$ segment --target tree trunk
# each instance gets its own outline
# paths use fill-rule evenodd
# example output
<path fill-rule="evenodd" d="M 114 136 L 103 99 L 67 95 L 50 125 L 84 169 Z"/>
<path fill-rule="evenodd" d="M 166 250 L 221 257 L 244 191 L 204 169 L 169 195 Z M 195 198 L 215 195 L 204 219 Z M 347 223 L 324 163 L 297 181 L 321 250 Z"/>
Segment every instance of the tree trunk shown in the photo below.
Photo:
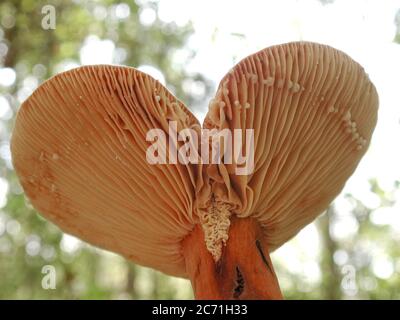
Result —
<path fill-rule="evenodd" d="M 321 216 L 318 220 L 319 226 L 322 242 L 322 255 L 320 263 L 320 267 L 323 272 L 324 277 L 322 283 L 324 298 L 331 300 L 336 300 L 341 298 L 341 277 L 338 269 L 334 261 L 333 257 L 335 252 L 338 248 L 338 244 L 335 240 L 331 238 L 330 233 L 330 226 L 333 219 L 335 215 L 335 211 L 332 204 L 327 210 L 325 214 Z"/>

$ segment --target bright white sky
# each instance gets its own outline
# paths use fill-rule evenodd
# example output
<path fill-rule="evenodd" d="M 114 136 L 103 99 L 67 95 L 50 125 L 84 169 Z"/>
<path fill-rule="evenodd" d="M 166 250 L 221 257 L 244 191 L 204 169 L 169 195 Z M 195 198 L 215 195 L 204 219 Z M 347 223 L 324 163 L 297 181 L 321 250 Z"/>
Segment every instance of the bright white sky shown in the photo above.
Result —
<path fill-rule="evenodd" d="M 244 1 L 214 0 L 159 0 L 159 16 L 162 20 L 183 25 L 191 20 L 195 31 L 189 40 L 187 47 L 196 51 L 196 58 L 186 68 L 190 71 L 202 73 L 216 84 L 231 67 L 241 59 L 254 52 L 271 45 L 292 41 L 303 40 L 319 42 L 330 45 L 347 53 L 364 67 L 377 88 L 380 99 L 379 119 L 370 149 L 356 172 L 347 184 L 344 192 L 349 192 L 372 208 L 379 207 L 379 199 L 369 191 L 368 179 L 377 178 L 382 188 L 387 191 L 392 190 L 394 181 L 400 179 L 399 165 L 400 161 L 399 139 L 400 133 L 400 45 L 392 42 L 396 31 L 394 23 L 395 14 L 400 8 L 400 0 L 336 0 L 333 4 L 323 5 L 316 0 L 298 1 L 294 0 L 264 1 L 248 0 Z M 293 267 L 292 272 L 299 272 L 312 281 L 318 280 L 320 273 L 315 262 L 318 254 L 318 234 L 314 225 L 309 225 L 295 239 L 274 253 L 274 257 L 284 264 Z M 88 38 L 81 51 L 81 64 L 104 63 L 115 63 L 115 45 L 110 40 L 93 37 Z M 339 239 L 350 237 L 357 232 L 358 224 L 350 214 L 352 206 L 341 196 L 336 203 L 341 217 L 332 229 L 332 235 Z M 379 224 L 391 224 L 394 232 L 400 233 L 400 195 L 397 191 L 398 204 L 393 207 L 377 210 L 373 222 Z M 394 269 L 382 258 L 374 270 L 378 276 L 389 277 Z M 140 20 L 148 26 L 154 22 L 155 14 L 151 7 L 141 11 Z M 13 79 L 12 70 L 0 69 L 0 84 L 7 85 Z M 114 12 L 121 19 L 129 19 L 129 12 L 127 6 L 119 5 Z M 150 66 L 141 66 L 142 70 L 165 82 L 160 71 Z M 340 251 L 335 258 L 339 264 L 346 264 L 346 254 Z M 0 180 L 0 207 L 5 198 L 1 195 L 7 190 L 6 184 Z M 0 118 L 7 115 L 5 100 L 0 100 Z M 205 102 L 202 110 L 195 113 L 201 120 L 204 116 L 209 103 Z M 175 63 L 179 64 L 186 52 L 180 49 L 175 58 Z M 75 67 L 76 62 L 66 62 L 60 69 Z M 105 15 L 100 8 L 97 13 Z"/>
<path fill-rule="evenodd" d="M 379 123 L 374 135 L 373 143 L 356 176 L 361 178 L 358 184 L 358 179 L 352 179 L 349 184 L 357 195 L 359 189 L 364 189 L 366 177 L 378 177 L 384 188 L 391 189 L 395 179 L 400 179 L 398 167 L 400 163 L 400 153 L 395 144 L 400 136 L 400 95 L 399 91 L 400 77 L 400 45 L 392 43 L 395 33 L 394 16 L 400 5 L 400 1 L 357 1 L 337 0 L 332 4 L 323 6 L 317 1 L 261 1 L 249 0 L 245 2 L 237 1 L 215 1 L 211 0 L 189 1 L 168 0 L 160 2 L 160 18 L 169 21 L 177 21 L 182 24 L 189 20 L 194 23 L 195 33 L 189 41 L 190 48 L 196 48 L 197 54 L 195 60 L 187 68 L 193 71 L 200 71 L 217 83 L 235 62 L 254 52 L 270 45 L 299 40 L 313 41 L 327 44 L 344 51 L 363 66 L 376 86 L 380 97 Z M 203 117 L 206 110 L 205 104 L 204 113 L 198 112 L 199 117 Z M 233 34 L 244 34 L 243 39 Z"/>

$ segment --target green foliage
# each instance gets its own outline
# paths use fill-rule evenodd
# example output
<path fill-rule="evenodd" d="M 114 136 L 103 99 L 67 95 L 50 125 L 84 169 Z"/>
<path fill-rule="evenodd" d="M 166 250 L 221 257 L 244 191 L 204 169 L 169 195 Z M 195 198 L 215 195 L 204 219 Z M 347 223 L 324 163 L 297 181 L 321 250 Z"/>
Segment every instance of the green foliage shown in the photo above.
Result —
<path fill-rule="evenodd" d="M 307 282 L 301 275 L 295 274 L 290 266 L 280 264 L 276 265 L 278 277 L 284 285 L 283 289 L 286 299 L 400 299 L 399 285 L 400 277 L 399 271 L 400 267 L 400 239 L 398 226 L 391 225 L 392 220 L 374 222 L 373 214 L 382 215 L 378 210 L 387 209 L 390 214 L 398 214 L 395 208 L 396 204 L 395 199 L 400 192 L 399 184 L 395 183 L 392 190 L 383 190 L 375 179 L 369 183 L 372 195 L 376 195 L 380 203 L 376 208 L 369 208 L 354 196 L 349 194 L 345 195 L 345 199 L 351 207 L 351 212 L 339 212 L 334 203 L 322 216 L 317 219 L 317 225 L 319 230 L 321 247 L 320 258 L 318 262 L 321 273 L 321 279 L 316 282 Z M 358 229 L 354 234 L 337 239 L 331 229 L 336 220 L 340 220 L 343 214 L 350 215 L 355 218 Z M 384 270 L 379 270 L 383 263 Z"/>

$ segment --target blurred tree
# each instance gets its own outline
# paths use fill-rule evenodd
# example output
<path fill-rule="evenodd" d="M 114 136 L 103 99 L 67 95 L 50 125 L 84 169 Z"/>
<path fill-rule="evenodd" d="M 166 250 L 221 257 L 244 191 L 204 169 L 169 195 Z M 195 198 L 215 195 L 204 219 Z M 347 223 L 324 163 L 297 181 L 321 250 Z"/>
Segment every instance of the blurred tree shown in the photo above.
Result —
<path fill-rule="evenodd" d="M 400 293 L 398 289 L 400 284 L 400 220 L 398 216 L 400 212 L 400 206 L 396 200 L 400 194 L 400 182 L 396 182 L 391 190 L 383 190 L 375 179 L 370 184 L 370 199 L 367 205 L 351 194 L 342 194 L 316 222 L 319 233 L 320 250 L 318 262 L 321 276 L 318 281 L 311 281 L 295 271 L 293 265 L 282 265 L 279 260 L 275 262 L 276 269 L 285 297 L 289 299 L 400 299 Z"/>
<path fill-rule="evenodd" d="M 179 28 L 175 23 L 165 23 L 158 18 L 156 1 L 125 3 L 111 0 L 97 1 L 73 1 L 61 0 L 47 1 L 25 0 L 7 0 L 0 3 L 0 70 L 8 72 L 11 82 L 0 86 L 1 107 L 10 109 L 1 120 L 0 132 L 1 150 L 1 181 L 7 180 L 9 189 L 6 203 L 0 212 L 0 298 L 151 298 L 173 298 L 177 296 L 176 287 L 163 285 L 169 281 L 166 276 L 150 270 L 144 281 L 154 282 L 153 290 L 148 291 L 149 283 L 137 283 L 137 274 L 141 269 L 113 255 L 104 257 L 104 253 L 87 245 L 79 243 L 74 245 L 74 240 L 62 234 L 55 226 L 41 218 L 29 204 L 25 198 L 13 172 L 8 148 L 13 117 L 20 105 L 39 84 L 56 73 L 80 65 L 82 58 L 82 49 L 90 40 L 105 41 L 114 50 L 112 63 L 134 66 L 148 65 L 161 71 L 169 88 L 189 105 L 196 105 L 196 96 L 190 93 L 190 85 L 185 88 L 182 84 L 190 82 L 202 87 L 205 96 L 211 87 L 201 74 L 186 74 L 183 67 L 194 54 L 183 47 L 192 31 L 190 24 Z M 41 288 L 42 267 L 47 264 L 55 265 L 57 273 L 57 286 L 55 290 L 45 290 Z M 53 6 L 56 14 L 55 29 L 44 29 L 41 22 L 48 12 L 42 8 L 47 5 Z M 183 287 L 184 297 L 191 297 L 187 282 Z M 96 52 L 84 63 L 96 62 Z"/>
<path fill-rule="evenodd" d="M 335 210 L 332 204 L 328 209 L 317 221 L 319 228 L 322 246 L 323 248 L 323 253 L 320 260 L 320 267 L 322 270 L 322 298 L 333 300 L 340 299 L 341 295 L 340 288 L 340 281 L 337 280 L 341 278 L 340 277 L 337 266 L 334 261 L 334 254 L 338 249 L 338 245 L 332 238 L 330 232 L 331 221 L 335 216 Z"/>
<path fill-rule="evenodd" d="M 394 42 L 400 43 L 400 9 L 399 9 L 396 14 L 395 17 L 394 22 L 396 26 L 396 33 L 394 38 Z"/>
<path fill-rule="evenodd" d="M 319 219 L 321 235 L 324 245 L 321 251 L 321 268 L 324 276 L 322 280 L 323 292 L 321 297 L 331 299 L 356 298 L 365 299 L 400 299 L 400 294 L 398 287 L 399 283 L 400 255 L 399 243 L 400 237 L 399 225 L 395 222 L 398 209 L 394 200 L 399 192 L 399 184 L 394 185 L 392 190 L 382 190 L 376 180 L 371 180 L 370 185 L 370 195 L 376 203 L 370 200 L 367 205 L 351 194 L 345 194 L 340 201 L 345 203 L 348 209 L 343 212 L 338 212 L 333 206 Z M 334 226 L 339 220 L 345 218 L 346 222 L 346 216 L 355 219 L 356 232 L 343 237 L 337 237 L 333 229 L 344 225 Z"/>

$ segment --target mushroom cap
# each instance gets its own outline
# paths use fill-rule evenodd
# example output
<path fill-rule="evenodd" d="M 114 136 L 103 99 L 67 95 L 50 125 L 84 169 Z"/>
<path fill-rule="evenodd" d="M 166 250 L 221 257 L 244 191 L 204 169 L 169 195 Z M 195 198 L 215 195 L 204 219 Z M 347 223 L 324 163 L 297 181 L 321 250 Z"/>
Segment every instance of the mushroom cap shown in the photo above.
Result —
<path fill-rule="evenodd" d="M 376 90 L 361 66 L 344 53 L 329 46 L 307 42 L 294 42 L 264 49 L 240 61 L 221 81 L 215 98 L 211 103 L 203 125 L 204 128 L 221 130 L 254 129 L 254 169 L 250 175 L 236 175 L 237 163 L 203 166 L 203 185 L 199 188 L 196 204 L 200 211 L 207 207 L 210 193 L 220 195 L 220 202 L 229 204 L 232 212 L 239 217 L 254 217 L 262 226 L 271 250 L 278 248 L 324 211 L 343 188 L 347 179 L 354 171 L 367 149 L 377 120 L 378 98 Z M 246 155 L 246 145 L 241 148 L 242 154 Z"/>
<path fill-rule="evenodd" d="M 86 66 L 62 73 L 45 82 L 23 103 L 17 115 L 11 142 L 13 164 L 25 192 L 36 209 L 63 230 L 99 247 L 116 252 L 139 264 L 151 267 L 172 275 L 187 277 L 181 243 L 198 222 L 202 225 L 207 247 L 217 261 L 226 242 L 231 216 L 252 217 L 260 223 L 271 250 L 276 249 L 322 212 L 340 191 L 366 151 L 377 119 L 378 96 L 362 67 L 345 54 L 328 46 L 305 42 L 297 42 L 267 48 L 242 60 L 222 80 L 203 125 L 204 129 L 252 129 L 254 134 L 254 169 L 249 174 L 238 175 L 236 169 L 241 166 L 234 158 L 232 164 L 224 163 L 222 154 L 221 164 L 150 164 L 145 157 L 151 143 L 146 138 L 150 129 L 160 129 L 166 136 L 165 153 L 169 146 L 169 121 L 177 121 L 179 131 L 186 128 L 194 129 L 201 137 L 199 123 L 186 107 L 155 79 L 133 68 L 110 66 Z M 246 155 L 246 143 L 241 150 Z"/>
<path fill-rule="evenodd" d="M 185 276 L 185 268 L 179 241 L 193 228 L 195 218 L 192 213 L 197 167 L 190 164 L 163 165 L 159 164 L 151 165 L 146 160 L 146 151 L 151 142 L 145 141 L 148 129 L 159 128 L 168 133 L 168 120 L 178 120 L 178 127 L 190 127 L 200 130 L 197 119 L 166 89 L 157 81 L 147 75 L 132 68 L 111 66 L 86 66 L 59 74 L 42 84 L 22 105 L 17 116 L 11 142 L 14 167 L 26 194 L 35 208 L 64 231 L 99 247 L 116 252 L 137 263 L 157 269 L 172 275 Z"/>

